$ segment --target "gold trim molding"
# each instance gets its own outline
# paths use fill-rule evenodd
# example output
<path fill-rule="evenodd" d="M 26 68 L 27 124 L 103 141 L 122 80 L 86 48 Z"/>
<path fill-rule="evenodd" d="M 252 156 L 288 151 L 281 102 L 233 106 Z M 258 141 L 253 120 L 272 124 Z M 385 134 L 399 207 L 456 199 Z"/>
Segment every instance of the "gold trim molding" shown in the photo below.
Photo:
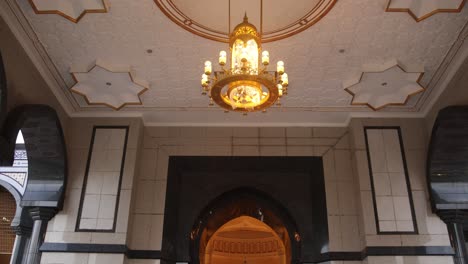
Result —
<path fill-rule="evenodd" d="M 144 93 L 149 89 L 149 84 L 141 82 L 145 81 L 135 81 L 134 75 L 131 70 L 113 69 L 109 69 L 110 67 L 105 66 L 98 60 L 89 70 L 85 71 L 79 71 L 71 72 L 72 77 L 75 83 L 70 89 L 71 92 L 82 96 L 85 100 L 88 105 L 95 106 L 102 105 L 100 106 L 105 106 L 117 111 L 121 109 L 126 106 L 133 105 L 143 105 L 140 96 Z M 100 68 L 108 72 L 113 73 L 127 73 L 130 79 L 134 84 L 143 88 L 136 95 L 138 99 L 139 103 L 129 102 L 125 102 L 117 107 L 105 102 L 93 102 L 89 98 L 87 94 L 81 92 L 74 89 L 79 82 L 78 77 L 77 79 L 76 74 L 85 74 L 89 73 L 96 68 Z"/>
<path fill-rule="evenodd" d="M 366 106 L 374 111 L 378 111 L 388 106 L 405 106 L 408 102 L 411 97 L 423 92 L 427 89 L 420 83 L 424 75 L 424 72 L 414 71 L 410 71 L 398 63 L 383 70 L 375 71 L 368 70 L 361 72 L 360 76 L 358 81 L 351 85 L 343 89 L 352 96 L 351 105 L 354 106 Z M 382 73 L 394 67 L 399 68 L 402 72 L 407 73 L 419 73 L 418 79 L 416 80 L 416 84 L 420 86 L 420 88 L 418 91 L 411 93 L 407 95 L 405 101 L 402 103 L 396 103 L 390 102 L 378 107 L 373 107 L 370 103 L 362 102 L 355 102 L 355 98 L 357 94 L 351 90 L 352 87 L 360 83 L 361 83 L 364 74 L 369 73 Z"/>
<path fill-rule="evenodd" d="M 105 0 L 101 0 L 102 4 L 104 8 L 102 9 L 84 9 L 81 13 L 77 18 L 74 18 L 66 14 L 59 10 L 39 10 L 36 5 L 35 6 L 34 0 L 28 0 L 32 8 L 36 14 L 54 14 L 59 15 L 71 21 L 71 22 L 78 23 L 85 14 L 90 13 L 107 13 L 108 9 L 104 1 Z M 56 0 L 59 1 L 64 1 L 62 0 Z"/>
<path fill-rule="evenodd" d="M 454 9 L 436 9 L 431 12 L 420 17 L 419 17 L 409 8 L 390 8 L 391 4 L 393 0 L 389 0 L 385 11 L 388 12 L 406 12 L 417 22 L 419 22 L 432 16 L 438 13 L 460 13 L 464 6 L 467 0 L 462 0 L 458 8 Z M 441 0 L 439 1 L 443 1 L 445 0 Z M 410 1 L 412 0 L 407 0 Z"/>
<path fill-rule="evenodd" d="M 297 20 L 282 28 L 267 32 L 263 32 L 263 21 L 261 21 L 260 34 L 262 43 L 272 42 L 290 37 L 303 31 L 320 21 L 334 6 L 338 0 L 320 0 L 320 2 L 303 16 Z M 223 32 L 210 28 L 209 25 L 204 25 L 194 20 L 182 12 L 172 0 L 154 0 L 154 1 L 161 11 L 173 22 L 184 29 L 194 34 L 204 38 L 225 43 L 229 43 L 229 31 Z M 263 12 L 264 1 L 260 0 L 261 12 L 261 20 L 263 20 L 264 13 Z M 229 16 L 225 19 L 229 19 L 229 25 L 231 20 L 230 7 L 229 5 L 229 10 L 225 10 Z"/>

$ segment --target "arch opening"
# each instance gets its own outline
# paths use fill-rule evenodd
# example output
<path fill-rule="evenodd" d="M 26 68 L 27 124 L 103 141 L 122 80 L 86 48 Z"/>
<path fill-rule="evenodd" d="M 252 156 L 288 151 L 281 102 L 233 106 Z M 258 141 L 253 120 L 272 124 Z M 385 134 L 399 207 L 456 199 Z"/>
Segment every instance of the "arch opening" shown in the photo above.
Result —
<path fill-rule="evenodd" d="M 16 141 L 14 149 L 14 153 L 12 166 L 8 166 L 0 167 L 0 179 L 6 181 L 11 185 L 22 195 L 24 194 L 27 182 L 28 170 L 28 162 L 26 149 L 24 139 L 20 129 L 16 137 Z"/>
<path fill-rule="evenodd" d="M 252 263 L 296 263 L 300 253 L 300 238 L 295 222 L 281 205 L 267 195 L 254 189 L 246 188 L 239 188 L 222 194 L 209 204 L 201 214 L 192 229 L 191 238 L 191 253 L 192 263 L 209 264 L 237 263 L 241 264 Z M 258 239 L 258 243 L 247 243 L 247 237 L 251 237 L 252 242 Z M 235 232 L 225 232 L 228 230 L 238 230 Z M 261 238 L 268 234 L 268 238 Z M 222 240 L 224 243 L 216 242 Z"/>
<path fill-rule="evenodd" d="M 273 229 L 263 222 L 255 218 L 248 216 L 240 216 L 228 222 L 222 226 L 212 235 L 204 249 L 200 247 L 200 263 L 207 264 L 245 264 L 249 263 L 264 264 L 287 264 L 287 251 L 284 242 Z"/>

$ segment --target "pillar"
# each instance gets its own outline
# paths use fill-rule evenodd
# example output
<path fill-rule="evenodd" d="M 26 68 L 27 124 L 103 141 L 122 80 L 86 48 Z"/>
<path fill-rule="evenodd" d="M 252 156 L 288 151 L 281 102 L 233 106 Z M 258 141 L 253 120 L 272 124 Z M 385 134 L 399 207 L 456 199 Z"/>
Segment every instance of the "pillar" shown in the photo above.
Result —
<path fill-rule="evenodd" d="M 33 227 L 31 235 L 30 243 L 26 254 L 27 258 L 27 262 L 25 263 L 32 264 L 39 264 L 41 256 L 40 247 L 44 239 L 45 232 L 48 222 L 56 213 L 56 209 L 52 208 L 42 207 L 36 207 L 32 208 L 29 208 L 29 212 L 33 221 Z"/>
<path fill-rule="evenodd" d="M 10 264 L 19 264 L 23 263 L 23 261 L 24 253 L 27 248 L 29 239 L 31 235 L 31 228 L 26 226 L 17 226 L 13 228 L 16 234 L 16 237 L 14 245 L 10 262 Z"/>
<path fill-rule="evenodd" d="M 468 219 L 468 212 L 464 210 L 444 210 L 437 213 L 440 217 L 447 225 L 451 243 L 453 248 L 455 252 L 454 261 L 455 264 L 468 264 L 468 256 L 463 229 L 463 223 L 466 223 Z"/>

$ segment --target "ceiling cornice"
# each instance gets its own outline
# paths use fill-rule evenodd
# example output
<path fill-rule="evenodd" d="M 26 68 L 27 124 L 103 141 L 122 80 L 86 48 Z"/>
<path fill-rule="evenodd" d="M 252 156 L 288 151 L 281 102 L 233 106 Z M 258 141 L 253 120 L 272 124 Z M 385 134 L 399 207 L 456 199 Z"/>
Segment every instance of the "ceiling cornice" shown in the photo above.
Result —
<path fill-rule="evenodd" d="M 5 0 L 0 2 L 0 15 L 5 21 L 8 26 L 21 45 L 32 62 L 46 82 L 64 110 L 70 117 L 76 112 L 76 107 L 78 107 L 75 102 L 68 93 L 64 93 L 62 89 L 68 89 L 65 83 L 57 70 L 34 31 L 17 4 L 15 0 Z"/>
<path fill-rule="evenodd" d="M 423 94 L 421 101 L 425 102 L 421 105 L 418 105 L 418 110 L 423 113 L 424 119 L 432 109 L 440 97 L 443 92 L 451 86 L 456 85 L 456 83 L 452 82 L 457 73 L 468 72 L 468 68 L 462 71 L 462 67 L 466 66 L 465 61 L 468 60 L 468 42 L 466 41 L 468 38 L 468 23 L 466 23 L 459 35 L 456 41 L 450 50 L 436 73 L 434 77 L 436 81 L 432 82 L 431 83 L 432 88 L 439 86 L 444 88 L 442 89 L 427 89 L 430 92 Z"/>
<path fill-rule="evenodd" d="M 457 71 L 459 66 L 461 65 L 460 60 L 464 60 L 466 57 L 466 52 L 467 46 L 464 47 L 464 43 L 468 36 L 468 21 L 464 26 L 457 38 L 457 39 L 453 44 L 442 62 L 439 66 L 431 80 L 426 88 L 426 92 L 420 97 L 416 105 L 417 111 L 429 112 L 425 109 L 429 106 L 432 107 L 446 87 L 450 79 L 447 81 L 447 77 L 451 76 L 450 73 L 454 74 L 454 71 Z M 437 96 L 431 96 L 434 90 L 436 95 Z M 443 89 L 435 89 L 442 85 Z M 458 65 L 456 69 L 453 68 L 453 65 Z"/>

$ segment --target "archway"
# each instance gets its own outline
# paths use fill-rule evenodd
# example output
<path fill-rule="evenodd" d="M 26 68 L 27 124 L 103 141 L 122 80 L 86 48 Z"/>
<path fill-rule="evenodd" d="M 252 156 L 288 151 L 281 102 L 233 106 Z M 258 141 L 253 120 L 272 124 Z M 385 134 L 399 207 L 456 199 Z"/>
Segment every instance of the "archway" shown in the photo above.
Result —
<path fill-rule="evenodd" d="M 207 262 L 205 257 L 211 255 L 210 250 L 217 247 L 216 243 L 210 246 L 210 241 L 225 228 L 233 228 L 233 225 L 246 225 L 248 230 L 268 230 L 270 241 L 274 240 L 278 242 L 277 251 L 281 249 L 284 252 L 282 261 L 273 262 L 269 259 L 265 263 L 298 263 L 298 259 L 300 255 L 301 240 L 295 222 L 284 207 L 266 194 L 257 190 L 250 188 L 239 188 L 227 192 L 219 196 L 206 207 L 200 215 L 194 226 L 190 235 L 191 239 L 191 263 L 203 264 L 234 263 L 244 264 L 244 261 L 238 262 L 238 259 L 234 261 L 222 262 L 221 260 L 213 262 Z M 275 251 L 269 251 L 268 247 L 262 243 L 263 251 L 258 243 L 258 249 L 252 248 L 253 253 L 259 253 L 259 256 L 269 256 L 277 254 Z M 241 231 L 244 235 L 254 237 L 252 238 L 262 240 L 254 235 L 255 233 Z M 240 251 L 234 255 L 241 255 L 247 258 L 249 257 Z M 235 240 L 242 240 L 242 237 L 236 237 L 231 234 L 231 237 Z M 236 245 L 233 244 L 233 250 L 237 252 Z M 229 254 L 231 250 L 230 245 L 223 248 L 229 247 Z M 222 255 L 219 250 L 215 251 Z M 224 252 L 226 257 L 228 252 Z M 254 263 L 263 263 L 255 261 Z"/>
<path fill-rule="evenodd" d="M 249 263 L 262 264 L 286 264 L 287 254 L 283 240 L 279 237 L 273 229 L 260 220 L 247 216 L 241 216 L 228 222 L 218 229 L 209 240 L 205 249 L 200 248 L 200 263 L 207 264 L 245 264 Z"/>
<path fill-rule="evenodd" d="M 10 259 L 14 244 L 16 236 L 14 231 L 11 226 L 11 224 L 15 216 L 17 205 L 16 201 L 12 194 L 8 190 L 4 188 L 0 184 L 0 263 L 10 263 Z"/>

